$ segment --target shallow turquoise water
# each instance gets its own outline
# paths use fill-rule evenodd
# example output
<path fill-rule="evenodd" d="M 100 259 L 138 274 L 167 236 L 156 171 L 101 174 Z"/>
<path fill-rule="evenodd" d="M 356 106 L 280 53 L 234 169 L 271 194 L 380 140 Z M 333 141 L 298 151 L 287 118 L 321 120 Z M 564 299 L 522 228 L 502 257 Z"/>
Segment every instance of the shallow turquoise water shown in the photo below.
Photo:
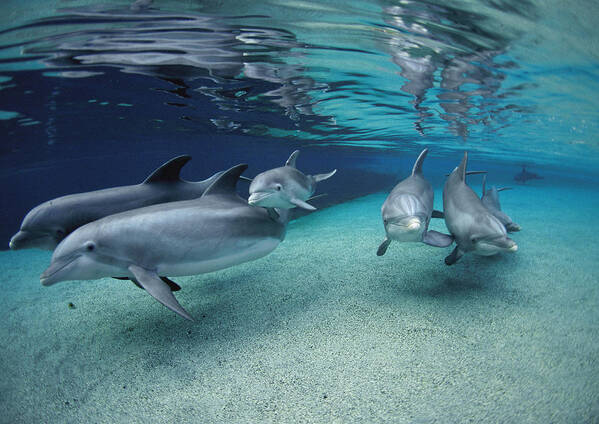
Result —
<path fill-rule="evenodd" d="M 468 255 L 450 269 L 442 263 L 449 249 L 394 243 L 384 257 L 374 255 L 383 233 L 377 210 L 387 194 L 380 193 L 319 211 L 290 224 L 286 240 L 268 257 L 214 273 L 176 279 L 184 287 L 177 297 L 198 322 L 186 323 L 130 284 L 114 280 L 66 283 L 49 288 L 39 286 L 37 275 L 49 260 L 49 253 L 3 252 L 0 259 L 3 275 L 2 339 L 5 374 L 2 390 L 7 406 L 7 422 L 55 421 L 186 422 L 290 421 L 455 422 L 473 421 L 486 422 L 592 422 L 597 414 L 598 303 L 596 241 L 592 234 L 598 228 L 591 215 L 598 205 L 588 188 L 553 187 L 536 196 L 532 187 L 505 193 L 502 201 L 524 229 L 513 237 L 521 247 L 517 254 L 483 258 Z M 567 201 L 579 204 L 578 210 L 559 208 Z M 443 223 L 435 222 L 434 227 L 443 231 Z"/>
<path fill-rule="evenodd" d="M 311 174 L 339 170 L 316 191 L 327 195 L 312 202 L 319 210 L 291 221 L 284 242 L 267 257 L 213 273 L 175 278 L 182 288 L 176 297 L 197 321 L 188 324 L 128 282 L 106 279 L 41 286 L 38 278 L 51 261 L 51 251 L 0 251 L 1 323 L 0 422 L 442 422 L 596 422 L 599 415 L 599 294 L 598 189 L 599 67 L 597 9 L 593 2 L 485 1 L 420 2 L 404 1 L 127 2 L 54 1 L 4 2 L 0 8 L 0 143 L 1 233 L 5 248 L 27 211 L 43 201 L 67 194 L 141 182 L 160 164 L 181 153 L 194 156 L 182 176 L 195 181 L 245 161 L 249 176 L 283 164 L 293 150 L 300 149 L 299 169 Z M 453 249 L 393 242 L 384 257 L 375 256 L 384 234 L 379 208 L 395 183 L 408 176 L 415 158 L 424 147 L 430 148 L 423 171 L 435 188 L 435 208 L 442 209 L 442 185 L 467 150 L 470 170 L 487 170 L 489 184 L 514 187 L 500 195 L 503 209 L 524 229 L 512 235 L 519 251 L 485 258 L 468 254 L 451 268 L 442 261 Z M 520 184 L 513 180 L 524 165 L 544 178 Z M 481 178 L 472 176 L 467 181 L 478 194 Z M 443 220 L 433 220 L 430 228 L 446 232 Z M 239 194 L 247 197 L 247 184 L 239 183 Z"/>

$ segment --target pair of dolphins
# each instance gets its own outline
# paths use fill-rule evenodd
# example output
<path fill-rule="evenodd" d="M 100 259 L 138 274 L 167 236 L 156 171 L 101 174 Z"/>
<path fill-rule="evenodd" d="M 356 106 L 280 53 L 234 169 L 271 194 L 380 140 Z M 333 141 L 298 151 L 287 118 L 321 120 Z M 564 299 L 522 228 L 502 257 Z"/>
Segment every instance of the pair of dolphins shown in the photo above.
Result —
<path fill-rule="evenodd" d="M 316 183 L 332 176 L 335 172 L 312 176 L 303 174 L 295 168 L 296 150 L 284 166 L 263 172 L 252 179 L 249 203 L 236 194 L 236 185 L 248 165 L 240 164 L 200 182 L 183 181 L 179 176 L 181 168 L 190 160 L 190 156 L 179 156 L 164 164 L 140 184 L 106 189 L 60 197 L 37 206 L 25 216 L 19 232 L 9 241 L 12 250 L 28 248 L 54 249 L 50 265 L 39 278 L 44 286 L 67 280 L 90 280 L 108 277 L 131 280 L 161 303 L 184 318 L 193 320 L 171 293 L 181 288 L 166 277 L 207 273 L 263 257 L 275 249 L 284 238 L 290 209 L 297 206 L 316 209 L 305 201 L 315 192 Z"/>
<path fill-rule="evenodd" d="M 511 220 L 500 208 L 498 192 L 505 189 L 492 188 L 486 191 L 486 178 L 483 184 L 483 193 L 482 200 L 466 183 L 466 175 L 477 172 L 466 172 L 467 156 L 466 152 L 459 166 L 448 176 L 443 189 L 443 212 L 433 210 L 434 193 L 430 184 L 423 176 L 422 165 L 429 149 L 424 149 L 417 158 L 410 176 L 396 185 L 384 202 L 381 210 L 386 237 L 377 250 L 378 257 L 384 255 L 391 241 L 410 242 L 419 242 L 438 247 L 447 247 L 455 241 L 456 246 L 449 256 L 445 257 L 445 264 L 450 265 L 455 263 L 466 253 L 471 252 L 478 255 L 489 256 L 503 251 L 514 252 L 518 249 L 516 243 L 507 236 L 507 231 L 519 231 L 520 227 Z M 432 217 L 444 219 L 451 236 L 427 229 Z"/>

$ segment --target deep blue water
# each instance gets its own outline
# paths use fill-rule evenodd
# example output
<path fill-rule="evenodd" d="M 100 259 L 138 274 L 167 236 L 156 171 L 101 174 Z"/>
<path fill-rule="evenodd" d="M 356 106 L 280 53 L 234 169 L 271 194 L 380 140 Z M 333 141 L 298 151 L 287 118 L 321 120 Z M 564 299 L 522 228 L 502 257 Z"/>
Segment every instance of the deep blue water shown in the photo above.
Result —
<path fill-rule="evenodd" d="M 2 194 L 1 239 L 6 240 L 18 227 L 20 219 L 32 206 L 58 195 L 141 181 L 151 170 L 174 155 L 186 153 L 194 157 L 184 175 L 195 180 L 240 162 L 250 163 L 250 175 L 280 164 L 296 148 L 302 149 L 301 166 L 311 172 L 334 167 L 341 169 L 336 184 L 326 188 L 330 204 L 385 188 L 408 172 L 412 158 L 425 146 L 431 148 L 429 170 L 440 177 L 452 169 L 466 149 L 475 163 L 498 167 L 498 179 L 515 174 L 523 163 L 540 173 L 594 181 L 599 157 L 597 102 L 599 66 L 592 20 L 586 13 L 592 1 L 567 8 L 528 0 L 524 2 L 486 1 L 479 4 L 420 2 L 237 2 L 113 2 L 99 5 L 82 1 L 58 2 L 55 9 L 44 2 L 4 3 L 0 39 L 0 113 L 3 138 L 0 153 Z M 572 24 L 578 29 L 560 38 L 559 30 Z"/>

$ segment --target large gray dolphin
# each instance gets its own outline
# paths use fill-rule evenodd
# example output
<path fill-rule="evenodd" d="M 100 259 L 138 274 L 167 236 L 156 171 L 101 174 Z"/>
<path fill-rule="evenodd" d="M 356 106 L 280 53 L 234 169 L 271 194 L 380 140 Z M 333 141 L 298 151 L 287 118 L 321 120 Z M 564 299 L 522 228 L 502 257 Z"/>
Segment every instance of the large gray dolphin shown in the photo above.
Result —
<path fill-rule="evenodd" d="M 505 227 L 508 232 L 516 232 L 521 230 L 521 228 L 518 224 L 514 223 L 510 217 L 502 211 L 499 199 L 499 192 L 502 191 L 512 189 L 509 187 L 498 188 L 494 186 L 487 190 L 486 187 L 486 174 L 483 178 L 481 200 L 483 204 Z"/>
<path fill-rule="evenodd" d="M 220 175 L 222 171 L 205 180 L 196 182 L 183 181 L 180 177 L 180 170 L 192 157 L 183 155 L 174 158 L 162 165 L 141 183 L 136 185 L 123 186 L 63 196 L 43 203 L 35 207 L 25 216 L 20 229 L 12 238 L 9 245 L 12 250 L 31 248 L 52 250 L 69 234 L 79 227 L 85 224 L 115 213 L 160 203 L 183 200 L 187 200 L 199 197 L 212 182 Z"/>
<path fill-rule="evenodd" d="M 443 193 L 443 203 L 446 226 L 454 237 L 457 245 L 450 255 L 445 258 L 445 264 L 451 265 L 458 261 L 464 253 L 471 252 L 479 255 L 488 256 L 493 255 L 502 251 L 514 252 L 518 249 L 515 242 L 507 236 L 506 230 L 502 223 L 485 207 L 477 195 L 465 182 L 467 159 L 467 151 L 464 156 L 459 166 L 450 174 L 445 183 Z"/>
<path fill-rule="evenodd" d="M 381 212 L 386 233 L 386 237 L 377 250 L 377 256 L 383 256 L 392 240 L 403 242 L 421 242 L 438 247 L 448 247 L 453 241 L 453 237 L 428 229 L 431 217 L 443 217 L 442 212 L 433 211 L 434 193 L 430 184 L 424 177 L 422 171 L 422 165 L 429 149 L 424 149 L 418 157 L 413 167 L 411 175 L 397 184 L 388 196 L 382 206 Z"/>
<path fill-rule="evenodd" d="M 304 174 L 296 168 L 296 161 L 299 151 L 297 150 L 292 153 L 284 166 L 276 168 L 260 173 L 255 177 L 250 185 L 249 190 L 250 195 L 247 203 L 252 205 L 273 208 L 289 209 L 297 207 L 309 210 L 315 210 L 316 208 L 307 202 L 314 192 L 317 182 L 325 180 L 336 174 L 336 169 L 326 174 L 308 175 Z"/>
<path fill-rule="evenodd" d="M 158 276 L 181 276 L 211 272 L 265 256 L 278 246 L 284 238 L 288 212 L 270 213 L 264 208 L 250 206 L 236 194 L 235 187 L 238 179 L 247 166 L 242 164 L 225 171 L 198 199 L 160 204 L 132 210 L 109 216 L 85 225 L 76 230 L 61 242 L 54 251 L 50 265 L 41 276 L 41 283 L 46 286 L 65 280 L 89 280 L 114 276 L 130 278 L 161 303 L 186 319 L 192 319 L 175 298 L 168 284 Z"/>

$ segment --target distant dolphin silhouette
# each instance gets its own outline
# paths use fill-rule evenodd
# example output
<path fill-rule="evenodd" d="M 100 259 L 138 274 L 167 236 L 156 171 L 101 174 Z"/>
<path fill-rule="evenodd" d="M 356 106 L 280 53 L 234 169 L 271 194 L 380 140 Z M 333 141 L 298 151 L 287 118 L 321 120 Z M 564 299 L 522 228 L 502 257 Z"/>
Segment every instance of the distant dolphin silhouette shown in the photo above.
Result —
<path fill-rule="evenodd" d="M 522 171 L 514 176 L 514 180 L 523 184 L 525 184 L 527 180 L 539 179 L 543 179 L 544 177 L 534 173 L 526 171 L 526 166 L 522 164 Z"/>
<path fill-rule="evenodd" d="M 205 180 L 197 182 L 191 182 L 182 180 L 179 175 L 182 167 L 192 158 L 187 155 L 182 155 L 174 158 L 164 164 L 157 169 L 140 184 L 105 189 L 63 196 L 43 203 L 32 209 L 25 217 L 18 232 L 12 237 L 9 245 L 12 250 L 34 248 L 53 250 L 66 236 L 85 224 L 113 214 L 150 205 L 174 201 L 186 200 L 200 197 L 211 183 L 221 175 L 222 171 Z"/>

